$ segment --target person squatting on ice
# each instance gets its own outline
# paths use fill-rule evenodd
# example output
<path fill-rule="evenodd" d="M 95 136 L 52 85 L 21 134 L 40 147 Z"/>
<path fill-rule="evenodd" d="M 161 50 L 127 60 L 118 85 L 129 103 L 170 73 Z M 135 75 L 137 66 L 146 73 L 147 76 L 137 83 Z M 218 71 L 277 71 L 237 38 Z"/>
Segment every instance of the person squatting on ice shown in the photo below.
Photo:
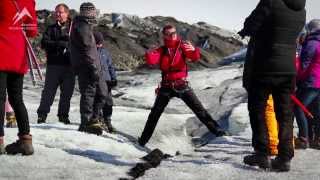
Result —
<path fill-rule="evenodd" d="M 197 62 L 200 58 L 200 52 L 199 48 L 195 48 L 190 42 L 183 42 L 177 34 L 175 26 L 167 25 L 163 28 L 162 32 L 164 39 L 164 45 L 156 49 L 146 52 L 145 56 L 147 64 L 152 65 L 159 64 L 162 74 L 162 78 L 155 102 L 152 108 L 143 131 L 138 141 L 141 146 L 145 146 L 151 137 L 158 121 L 160 117 L 171 98 L 176 97 L 182 99 L 186 104 L 196 115 L 203 124 L 205 124 L 209 131 L 218 136 L 222 136 L 226 134 L 226 132 L 220 128 L 219 124 L 215 121 L 203 106 L 188 84 L 187 77 L 188 71 L 186 62 L 188 58 L 192 62 Z"/>
<path fill-rule="evenodd" d="M 305 4 L 306 0 L 260 0 L 254 11 L 246 18 L 243 29 L 239 33 L 240 37 L 251 36 L 248 49 L 245 66 L 251 66 L 251 77 L 249 83 L 250 85 L 243 85 L 248 87 L 248 107 L 251 127 L 252 129 L 252 145 L 255 152 L 251 155 L 245 156 L 243 160 L 245 164 L 252 166 L 258 166 L 263 169 L 271 168 L 275 171 L 290 171 L 290 162 L 294 155 L 293 140 L 293 103 L 291 99 L 291 95 L 294 91 L 296 70 L 295 71 L 296 38 L 304 26 L 306 18 Z M 274 101 L 274 107 L 279 128 L 279 134 L 278 155 L 271 162 L 269 154 L 267 129 L 265 121 L 265 109 L 268 97 L 271 93 Z M 244 79 L 247 73 L 245 70 L 243 77 Z"/>
<path fill-rule="evenodd" d="M 35 9 L 35 0 L 2 0 L 0 3 L 0 12 L 5 15 L 0 16 L 0 55 L 1 59 L 0 64 L 0 120 L 0 153 L 15 154 L 32 155 L 34 151 L 32 143 L 32 137 L 30 133 L 30 128 L 29 124 L 28 113 L 23 100 L 23 84 L 24 74 L 28 73 L 27 50 L 27 43 L 25 37 L 35 37 L 37 34 L 37 19 Z M 15 113 L 18 127 L 18 141 L 8 145 L 4 148 L 4 120 L 6 96 L 8 92 L 8 99 Z M 13 21 L 15 16 L 21 9 L 26 9 L 32 17 L 25 16 L 17 21 Z"/>
<path fill-rule="evenodd" d="M 103 126 L 100 122 L 100 113 L 104 105 L 108 90 L 108 88 L 102 73 L 102 69 L 96 44 L 93 33 L 93 25 L 97 23 L 96 18 L 97 14 L 95 6 L 91 3 L 83 3 L 80 7 L 80 15 L 74 19 L 71 30 L 70 42 L 71 60 L 72 66 L 77 76 L 81 95 L 80 102 L 80 106 L 81 122 L 79 127 L 79 131 L 101 135 L 103 132 Z"/>
<path fill-rule="evenodd" d="M 113 110 L 113 102 L 111 90 L 113 87 L 117 86 L 117 81 L 115 69 L 112 63 L 112 59 L 110 54 L 107 50 L 107 49 L 103 47 L 104 39 L 103 34 L 100 32 L 94 32 L 95 41 L 96 41 L 99 58 L 100 59 L 102 68 L 103 76 L 108 87 L 108 92 L 106 98 L 105 105 L 103 106 L 101 118 L 104 125 L 105 132 L 106 131 L 111 133 L 115 132 L 115 130 L 111 123 L 111 118 Z"/>
<path fill-rule="evenodd" d="M 318 146 L 317 148 L 320 148 L 320 83 L 320 19 L 314 19 L 307 24 L 306 28 L 308 33 L 302 45 L 300 56 L 300 72 L 297 78 L 297 90 L 296 94 L 297 98 L 301 101 L 304 106 L 309 107 L 312 102 L 313 112 L 315 117 L 312 121 L 314 122 L 307 122 L 311 119 L 308 119 L 302 109 L 296 106 L 294 111 L 296 119 L 299 129 L 298 137 L 295 141 L 296 148 L 301 149 L 307 149 L 312 141 L 313 147 Z M 309 131 L 312 129 L 309 129 L 309 123 L 313 123 L 314 127 L 314 138 L 312 134 L 309 140 Z"/>
<path fill-rule="evenodd" d="M 58 87 L 60 87 L 60 96 L 58 108 L 58 114 L 59 122 L 66 124 L 70 124 L 69 115 L 70 105 L 70 101 L 73 94 L 75 83 L 75 76 L 72 69 L 70 60 L 69 41 L 69 33 L 71 20 L 69 17 L 69 9 L 67 5 L 63 4 L 58 4 L 55 9 L 55 18 L 56 22 L 48 27 L 46 31 L 43 35 L 41 43 L 42 48 L 46 51 L 47 59 L 47 64 L 44 88 L 42 92 L 40 103 L 39 107 L 37 111 L 38 117 L 38 123 L 46 123 L 47 114 L 50 112 L 50 108 L 53 103 Z"/>

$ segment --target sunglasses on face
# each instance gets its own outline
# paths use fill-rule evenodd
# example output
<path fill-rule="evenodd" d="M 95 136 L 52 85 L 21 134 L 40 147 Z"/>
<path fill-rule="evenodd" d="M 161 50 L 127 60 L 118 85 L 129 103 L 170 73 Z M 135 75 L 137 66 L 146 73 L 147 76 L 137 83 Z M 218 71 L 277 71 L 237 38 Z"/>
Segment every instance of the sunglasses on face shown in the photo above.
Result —
<path fill-rule="evenodd" d="M 167 32 L 163 34 L 166 36 L 173 36 L 177 34 L 177 32 L 175 31 L 173 32 Z"/>

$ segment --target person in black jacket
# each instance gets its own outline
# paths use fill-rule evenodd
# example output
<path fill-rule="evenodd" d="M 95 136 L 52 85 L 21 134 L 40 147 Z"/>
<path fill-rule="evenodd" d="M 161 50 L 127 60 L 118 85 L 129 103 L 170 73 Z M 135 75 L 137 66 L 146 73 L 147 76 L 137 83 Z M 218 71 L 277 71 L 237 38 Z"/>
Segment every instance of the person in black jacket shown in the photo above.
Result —
<path fill-rule="evenodd" d="M 70 59 L 69 42 L 69 31 L 70 27 L 69 10 L 68 6 L 64 4 L 58 4 L 55 9 L 56 24 L 50 25 L 44 34 L 41 42 L 42 48 L 46 50 L 47 56 L 47 63 L 45 85 L 42 94 L 41 98 L 40 105 L 37 111 L 38 115 L 38 123 L 46 123 L 47 114 L 50 112 L 50 108 L 53 103 L 56 92 L 58 87 L 60 87 L 60 97 L 58 111 L 58 115 L 59 121 L 66 124 L 70 124 L 69 115 L 70 105 L 70 101 L 73 94 L 75 83 L 75 76 L 72 70 Z"/>
<path fill-rule="evenodd" d="M 251 126 L 252 128 L 252 145 L 254 149 L 254 154 L 244 157 L 244 163 L 250 165 L 262 168 L 271 168 L 277 171 L 290 171 L 290 162 L 294 155 L 293 142 L 293 117 L 292 102 L 290 96 L 294 91 L 296 70 L 295 69 L 296 39 L 299 33 L 303 28 L 306 19 L 305 0 L 260 0 L 256 8 L 245 21 L 243 29 L 238 34 L 243 37 L 247 36 L 251 37 L 249 44 L 245 66 L 243 80 L 243 84 L 248 93 L 248 106 Z M 266 126 L 264 117 L 265 107 L 269 94 L 273 95 L 276 116 L 279 126 L 279 135 L 278 156 L 270 162 L 267 142 L 268 142 Z"/>
<path fill-rule="evenodd" d="M 96 24 L 96 15 L 97 15 L 95 6 L 91 3 L 83 3 L 80 7 L 80 15 L 75 18 L 72 25 L 70 39 L 71 60 L 72 66 L 74 70 L 78 77 L 80 92 L 81 96 L 80 103 L 81 125 L 80 123 L 79 131 L 101 135 L 103 131 L 103 125 L 99 122 L 100 113 L 104 105 L 108 89 L 107 85 L 104 78 L 102 74 L 102 68 L 97 49 L 96 42 L 94 38 L 93 31 L 93 25 Z"/>

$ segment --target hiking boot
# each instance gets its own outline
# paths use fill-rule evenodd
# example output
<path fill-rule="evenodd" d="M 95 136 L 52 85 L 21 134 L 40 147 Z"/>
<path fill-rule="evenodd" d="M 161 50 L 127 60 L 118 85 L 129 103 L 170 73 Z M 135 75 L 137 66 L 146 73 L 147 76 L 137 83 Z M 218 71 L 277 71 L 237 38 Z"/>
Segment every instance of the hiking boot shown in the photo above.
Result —
<path fill-rule="evenodd" d="M 69 120 L 68 116 L 59 116 L 59 122 L 66 124 L 66 125 L 71 124 L 70 120 Z"/>
<path fill-rule="evenodd" d="M 28 134 L 29 135 L 25 135 L 19 136 L 19 139 L 15 142 L 6 146 L 5 149 L 7 153 L 7 154 L 14 155 L 21 153 L 23 155 L 32 155 L 34 153 L 34 149 L 32 143 L 32 136 Z"/>
<path fill-rule="evenodd" d="M 320 138 L 316 138 L 312 141 L 311 141 L 309 145 L 311 146 L 309 147 L 315 149 L 320 150 Z"/>
<path fill-rule="evenodd" d="M 6 127 L 9 128 L 13 128 L 17 127 L 16 117 L 15 116 L 14 112 L 6 112 Z"/>
<path fill-rule="evenodd" d="M 105 130 L 110 133 L 115 133 L 116 130 L 115 129 L 112 125 L 111 122 L 111 120 L 108 120 L 104 122 Z"/>
<path fill-rule="evenodd" d="M 301 137 L 297 137 L 299 138 L 295 138 L 294 141 L 295 149 L 305 149 L 309 148 L 309 143 L 307 139 L 308 138 Z"/>
<path fill-rule="evenodd" d="M 5 154 L 4 139 L 3 135 L 1 138 L 0 136 L 0 155 L 3 154 Z"/>
<path fill-rule="evenodd" d="M 86 131 L 85 130 L 86 125 L 85 125 L 82 123 L 81 123 L 78 129 L 78 131 L 82 132 Z"/>
<path fill-rule="evenodd" d="M 100 121 L 96 119 L 94 119 L 90 120 L 87 124 L 86 122 L 86 125 L 81 124 L 79 128 L 79 131 L 84 132 L 91 134 L 95 134 L 98 135 L 98 136 L 103 134 L 103 126 Z"/>
<path fill-rule="evenodd" d="M 271 161 L 272 170 L 274 171 L 281 172 L 286 172 L 290 170 L 290 160 L 286 161 L 278 157 L 275 158 L 275 159 Z"/>
<path fill-rule="evenodd" d="M 46 120 L 47 116 L 45 115 L 38 115 L 38 118 L 37 123 L 39 124 L 46 123 Z"/>
<path fill-rule="evenodd" d="M 262 169 L 269 169 L 271 167 L 271 163 L 270 158 L 269 156 L 257 153 L 254 154 L 245 156 L 243 160 L 244 163 L 250 166 L 257 166 Z"/>

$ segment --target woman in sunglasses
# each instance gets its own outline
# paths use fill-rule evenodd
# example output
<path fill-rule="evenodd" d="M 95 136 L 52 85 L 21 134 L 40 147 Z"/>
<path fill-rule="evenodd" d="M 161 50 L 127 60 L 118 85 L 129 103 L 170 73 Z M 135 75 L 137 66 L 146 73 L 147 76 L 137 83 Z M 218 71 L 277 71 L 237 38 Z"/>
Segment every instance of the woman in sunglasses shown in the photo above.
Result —
<path fill-rule="evenodd" d="M 192 62 L 197 62 L 200 58 L 200 52 L 199 48 L 195 48 L 190 42 L 185 42 L 177 35 L 176 28 L 171 25 L 166 25 L 162 31 L 164 43 L 165 45 L 147 52 L 145 55 L 146 61 L 148 65 L 159 65 L 162 72 L 162 80 L 158 89 L 156 90 L 157 94 L 156 100 L 150 113 L 146 124 L 142 134 L 138 141 L 141 146 L 143 146 L 148 142 L 152 135 L 159 119 L 162 113 L 172 97 L 176 97 L 182 99 L 190 109 L 194 112 L 201 122 L 205 124 L 209 131 L 218 136 L 222 136 L 226 134 L 226 132 L 222 130 L 217 122 L 211 117 L 188 84 L 187 78 L 188 70 L 186 62 L 188 58 Z"/>

